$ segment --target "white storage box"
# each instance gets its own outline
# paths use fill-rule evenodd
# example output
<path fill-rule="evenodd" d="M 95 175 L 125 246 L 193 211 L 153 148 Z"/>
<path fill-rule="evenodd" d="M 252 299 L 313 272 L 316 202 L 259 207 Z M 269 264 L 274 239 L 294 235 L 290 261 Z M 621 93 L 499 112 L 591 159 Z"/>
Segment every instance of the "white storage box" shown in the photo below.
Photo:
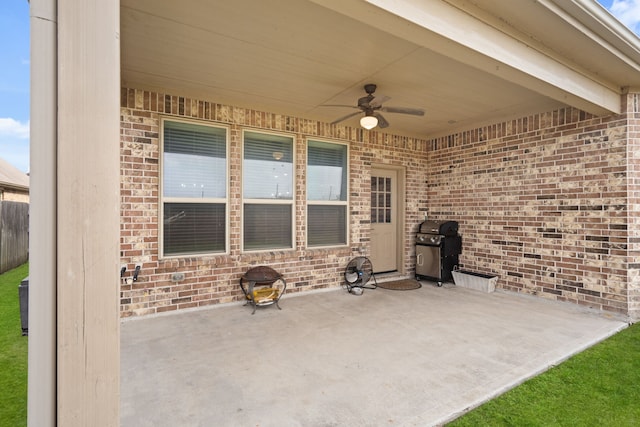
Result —
<path fill-rule="evenodd" d="M 457 286 L 486 292 L 492 292 L 495 290 L 495 286 L 498 279 L 498 276 L 491 275 L 469 271 L 461 270 L 453 270 L 452 273 L 455 285 Z"/>

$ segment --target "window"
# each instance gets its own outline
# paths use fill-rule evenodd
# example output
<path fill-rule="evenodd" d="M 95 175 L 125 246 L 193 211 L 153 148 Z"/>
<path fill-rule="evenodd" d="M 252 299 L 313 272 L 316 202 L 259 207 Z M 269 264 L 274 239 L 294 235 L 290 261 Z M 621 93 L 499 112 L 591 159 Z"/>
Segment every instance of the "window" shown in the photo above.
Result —
<path fill-rule="evenodd" d="M 293 229 L 294 187 L 293 164 L 294 157 L 293 148 L 293 137 L 245 131 L 244 135 L 243 174 L 243 249 L 249 250 L 284 249 L 293 248 Z"/>
<path fill-rule="evenodd" d="M 391 223 L 392 206 L 391 201 L 392 198 L 391 177 L 380 177 L 372 176 L 371 181 L 371 223 Z"/>
<path fill-rule="evenodd" d="M 347 163 L 347 145 L 308 140 L 307 176 L 307 246 L 334 246 L 347 244 L 347 210 L 348 206 L 347 197 L 348 192 Z"/>
<path fill-rule="evenodd" d="M 164 256 L 180 256 L 194 254 L 219 253 L 226 251 L 227 170 L 227 130 L 223 128 L 177 121 L 163 120 L 162 125 L 162 226 L 162 251 Z"/>

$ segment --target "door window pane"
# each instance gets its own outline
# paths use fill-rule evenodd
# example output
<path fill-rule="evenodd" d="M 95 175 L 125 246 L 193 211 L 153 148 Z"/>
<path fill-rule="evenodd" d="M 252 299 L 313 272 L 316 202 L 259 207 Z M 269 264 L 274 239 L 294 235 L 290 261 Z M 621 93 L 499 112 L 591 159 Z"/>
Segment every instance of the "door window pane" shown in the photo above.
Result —
<path fill-rule="evenodd" d="M 379 177 L 372 176 L 371 181 L 371 223 L 391 223 L 392 209 L 391 205 L 392 191 L 392 186 L 391 178 Z"/>

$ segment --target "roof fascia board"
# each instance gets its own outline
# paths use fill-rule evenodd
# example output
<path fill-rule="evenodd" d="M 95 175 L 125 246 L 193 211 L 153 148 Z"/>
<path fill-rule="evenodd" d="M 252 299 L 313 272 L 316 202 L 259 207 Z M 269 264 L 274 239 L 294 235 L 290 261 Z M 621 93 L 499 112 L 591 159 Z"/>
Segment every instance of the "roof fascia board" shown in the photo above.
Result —
<path fill-rule="evenodd" d="M 612 52 L 617 54 L 623 62 L 628 62 L 630 57 L 635 67 L 640 69 L 640 38 L 636 34 L 617 19 L 602 6 L 598 2 L 591 0 L 571 0 L 566 6 L 564 1 L 561 3 L 569 13 L 576 17 L 580 17 L 584 20 L 588 19 L 592 21 L 584 24 L 588 29 L 595 34 L 604 39 L 608 39 L 608 44 L 606 45 Z M 549 0 L 545 0 L 545 5 Z M 552 1 L 557 4 L 557 0 Z"/>
<path fill-rule="evenodd" d="M 596 2 L 592 0 L 575 0 L 559 2 L 555 0 L 537 0 L 539 4 L 545 7 L 573 27 L 587 36 L 594 42 L 615 56 L 622 62 L 640 73 L 640 38 Z"/>
<path fill-rule="evenodd" d="M 0 189 L 10 190 L 24 192 L 28 193 L 29 191 L 29 187 L 3 182 L 0 182 Z"/>
<path fill-rule="evenodd" d="M 367 23 L 396 36 L 443 55 L 539 93 L 548 97 L 591 113 L 601 115 L 621 112 L 620 92 L 589 77 L 465 12 L 443 1 L 425 2 L 418 0 L 311 0 L 316 3 L 357 20 Z"/>

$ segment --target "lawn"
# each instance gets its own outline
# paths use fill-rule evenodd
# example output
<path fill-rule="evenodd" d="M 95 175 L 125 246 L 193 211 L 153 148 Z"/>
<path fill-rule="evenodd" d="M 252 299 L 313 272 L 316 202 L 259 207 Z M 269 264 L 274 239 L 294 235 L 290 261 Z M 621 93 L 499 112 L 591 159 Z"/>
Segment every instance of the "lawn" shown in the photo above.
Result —
<path fill-rule="evenodd" d="M 640 426 L 640 323 L 636 323 L 599 344 L 578 354 L 559 365 L 481 406 L 447 425 L 447 427 L 480 426 Z"/>
<path fill-rule="evenodd" d="M 27 351 L 28 337 L 22 335 L 19 304 L 18 287 L 21 281 L 28 276 L 28 263 L 0 275 L 0 391 L 0 427 L 13 427 L 26 426 L 27 378 Z"/>

